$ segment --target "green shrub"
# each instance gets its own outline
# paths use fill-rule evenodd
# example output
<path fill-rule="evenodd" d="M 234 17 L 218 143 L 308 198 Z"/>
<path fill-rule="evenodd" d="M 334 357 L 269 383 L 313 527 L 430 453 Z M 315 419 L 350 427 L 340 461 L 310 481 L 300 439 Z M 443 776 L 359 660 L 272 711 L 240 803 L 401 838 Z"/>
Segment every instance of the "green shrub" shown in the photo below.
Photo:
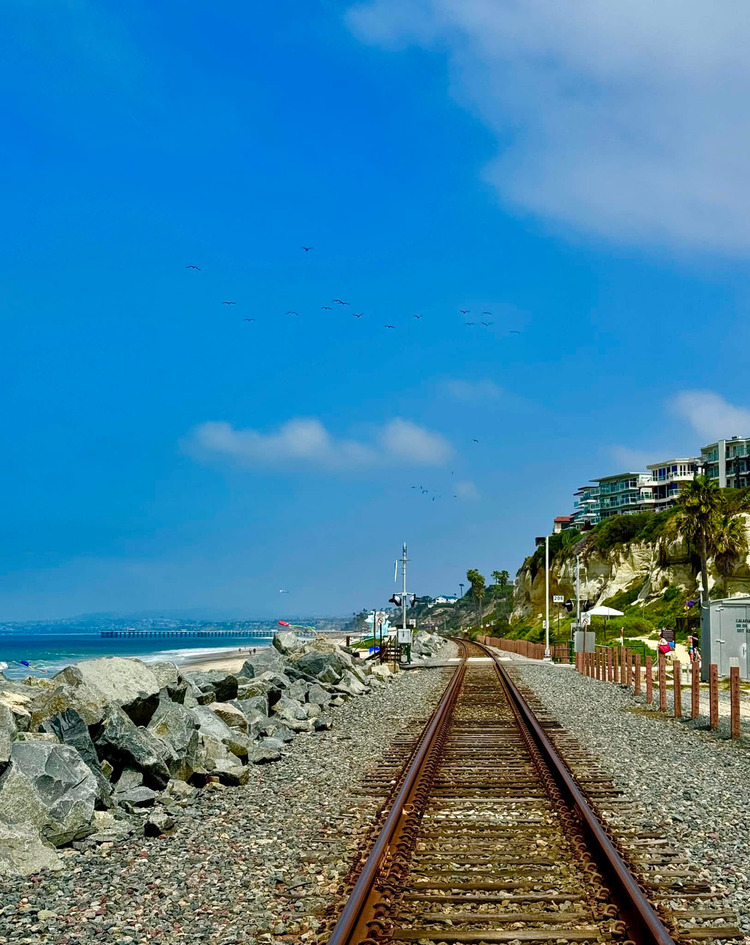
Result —
<path fill-rule="evenodd" d="M 613 618 L 609 620 L 608 635 L 613 634 L 619 636 L 621 629 L 625 637 L 630 637 L 650 635 L 654 632 L 655 627 L 652 621 L 645 617 L 633 614 L 617 618 Z"/>
<path fill-rule="evenodd" d="M 681 593 L 680 588 L 674 585 L 668 585 L 664 591 L 662 597 L 663 601 L 668 602 L 674 601 L 679 597 Z"/>
<path fill-rule="evenodd" d="M 639 577 L 625 588 L 606 600 L 605 604 L 616 609 L 623 610 L 628 606 L 636 601 L 644 582 Z"/>

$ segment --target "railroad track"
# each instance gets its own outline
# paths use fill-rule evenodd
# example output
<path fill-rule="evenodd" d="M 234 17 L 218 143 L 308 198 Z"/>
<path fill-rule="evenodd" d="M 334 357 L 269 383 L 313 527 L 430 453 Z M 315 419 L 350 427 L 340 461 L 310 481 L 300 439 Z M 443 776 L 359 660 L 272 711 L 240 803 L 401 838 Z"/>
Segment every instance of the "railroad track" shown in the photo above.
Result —
<path fill-rule="evenodd" d="M 504 668 L 487 647 L 461 641 L 461 659 L 420 738 L 402 741 L 401 754 L 409 753 L 399 773 L 390 768 L 374 786 L 389 790 L 369 843 L 364 844 L 342 891 L 343 904 L 329 912 L 317 939 L 330 945 L 369 945 L 414 941 L 425 945 L 519 943 L 615 942 L 653 945 L 743 939 L 730 914 L 705 905 L 716 897 L 657 835 L 629 836 L 626 827 L 616 833 L 618 792 L 551 721 L 539 720 Z M 555 742 L 573 757 L 570 766 L 563 760 Z"/>

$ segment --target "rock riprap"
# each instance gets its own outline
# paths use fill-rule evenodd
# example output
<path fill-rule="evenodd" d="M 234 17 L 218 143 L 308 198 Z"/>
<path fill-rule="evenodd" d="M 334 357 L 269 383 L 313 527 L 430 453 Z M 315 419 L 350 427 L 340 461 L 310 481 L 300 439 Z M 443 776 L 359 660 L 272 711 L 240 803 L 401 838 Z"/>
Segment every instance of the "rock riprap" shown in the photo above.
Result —
<path fill-rule="evenodd" d="M 251 767 L 279 761 L 288 745 L 299 734 L 313 735 L 331 729 L 330 710 L 386 685 L 392 673 L 384 666 L 359 660 L 353 651 L 321 637 L 305 643 L 286 630 L 274 637 L 273 646 L 250 655 L 238 673 L 217 670 L 183 673 L 172 663 L 147 664 L 139 660 L 114 657 L 87 661 L 68 667 L 50 679 L 9 680 L 0 672 L 0 876 L 27 875 L 64 865 L 57 849 L 71 844 L 83 852 L 100 843 L 114 843 L 134 834 L 156 836 L 171 830 L 197 790 L 211 784 L 247 785 Z M 416 635 L 413 653 L 421 660 L 434 654 L 443 641 L 422 631 Z"/>

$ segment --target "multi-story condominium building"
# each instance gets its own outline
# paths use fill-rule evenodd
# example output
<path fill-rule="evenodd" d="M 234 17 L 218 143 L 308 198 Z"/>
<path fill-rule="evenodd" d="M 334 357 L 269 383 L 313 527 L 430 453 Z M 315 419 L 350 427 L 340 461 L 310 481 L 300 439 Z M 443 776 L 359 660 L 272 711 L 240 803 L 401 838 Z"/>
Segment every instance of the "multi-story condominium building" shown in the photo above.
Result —
<path fill-rule="evenodd" d="M 701 460 L 707 477 L 718 480 L 719 487 L 744 488 L 750 485 L 750 439 L 736 436 L 730 439 L 718 441 L 701 448 Z"/>
<path fill-rule="evenodd" d="M 572 515 L 573 527 L 579 529 L 597 524 L 600 520 L 600 505 L 599 486 L 595 484 L 581 486 L 574 494 L 574 510 Z"/>
<path fill-rule="evenodd" d="M 651 508 L 655 511 L 662 511 L 675 502 L 683 483 L 690 481 L 700 472 L 701 464 L 699 459 L 691 457 L 668 460 L 660 463 L 651 464 L 647 466 L 653 482 Z"/>
<path fill-rule="evenodd" d="M 603 477 L 593 480 L 599 484 L 600 517 L 602 519 L 615 515 L 632 513 L 653 508 L 653 481 L 649 473 L 641 472 L 629 472 L 611 476 Z"/>

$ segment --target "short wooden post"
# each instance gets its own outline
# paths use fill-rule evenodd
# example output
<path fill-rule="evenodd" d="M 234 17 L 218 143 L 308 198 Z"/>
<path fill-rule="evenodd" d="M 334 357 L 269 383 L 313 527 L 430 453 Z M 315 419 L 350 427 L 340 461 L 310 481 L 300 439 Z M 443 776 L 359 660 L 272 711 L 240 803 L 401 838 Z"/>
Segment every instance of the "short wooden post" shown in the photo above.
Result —
<path fill-rule="evenodd" d="M 627 649 L 625 650 L 626 668 L 626 685 L 629 687 L 632 683 L 632 653 Z"/>
<path fill-rule="evenodd" d="M 617 648 L 613 648 L 613 658 L 614 678 L 614 682 L 619 684 L 619 657 Z"/>
<path fill-rule="evenodd" d="M 695 719 L 698 717 L 700 708 L 700 664 L 698 660 L 691 661 L 691 719 Z"/>
<path fill-rule="evenodd" d="M 651 656 L 646 656 L 646 701 L 649 705 L 653 703 L 653 660 Z"/>
<path fill-rule="evenodd" d="M 613 682 L 613 670 L 612 651 L 611 647 L 607 647 L 606 651 L 607 657 L 607 679 L 609 682 Z"/>
<path fill-rule="evenodd" d="M 634 694 L 638 697 L 641 693 L 641 659 L 640 654 L 635 654 L 635 669 Z"/>
<path fill-rule="evenodd" d="M 666 712 L 667 708 L 666 677 L 666 660 L 664 655 L 660 654 L 659 658 L 658 673 L 659 697 L 659 707 L 661 712 Z"/>
<path fill-rule="evenodd" d="M 730 669 L 730 728 L 731 738 L 735 739 L 740 737 L 740 682 L 739 667 L 733 665 Z"/>
<path fill-rule="evenodd" d="M 712 662 L 709 669 L 709 723 L 711 729 L 717 729 L 719 722 L 718 682 L 718 665 Z"/>
<path fill-rule="evenodd" d="M 682 714 L 681 678 L 681 663 L 676 658 L 673 662 L 673 675 L 674 697 L 674 714 L 675 718 L 681 718 Z"/>

